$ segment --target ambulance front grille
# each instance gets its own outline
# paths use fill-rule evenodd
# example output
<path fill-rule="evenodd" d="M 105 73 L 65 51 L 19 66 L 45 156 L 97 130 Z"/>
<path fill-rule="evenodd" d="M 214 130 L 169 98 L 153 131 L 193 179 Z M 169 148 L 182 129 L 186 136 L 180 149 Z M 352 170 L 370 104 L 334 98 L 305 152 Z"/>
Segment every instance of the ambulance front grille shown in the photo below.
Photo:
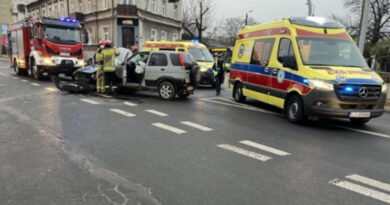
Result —
<path fill-rule="evenodd" d="M 355 85 L 351 84 L 351 85 L 347 84 L 344 84 L 340 85 L 336 85 L 335 87 L 335 91 L 340 100 L 345 101 L 375 101 L 379 99 L 381 95 L 381 91 L 382 89 L 381 85 Z"/>

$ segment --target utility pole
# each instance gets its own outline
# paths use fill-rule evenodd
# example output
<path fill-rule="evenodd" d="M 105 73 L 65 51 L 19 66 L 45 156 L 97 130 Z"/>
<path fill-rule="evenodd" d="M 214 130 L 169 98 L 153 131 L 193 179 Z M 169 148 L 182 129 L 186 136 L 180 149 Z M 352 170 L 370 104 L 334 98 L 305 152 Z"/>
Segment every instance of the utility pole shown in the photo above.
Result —
<path fill-rule="evenodd" d="M 312 0 L 307 0 L 308 10 L 308 16 L 313 16 L 313 9 Z"/>
<path fill-rule="evenodd" d="M 253 12 L 253 10 L 249 10 L 246 14 L 245 21 L 245 25 L 248 25 L 248 21 L 249 13 Z"/>
<path fill-rule="evenodd" d="M 363 52 L 366 39 L 366 36 L 368 27 L 370 12 L 370 0 L 363 0 L 361 20 L 360 21 L 359 38 L 358 42 L 358 46 L 361 52 Z"/>

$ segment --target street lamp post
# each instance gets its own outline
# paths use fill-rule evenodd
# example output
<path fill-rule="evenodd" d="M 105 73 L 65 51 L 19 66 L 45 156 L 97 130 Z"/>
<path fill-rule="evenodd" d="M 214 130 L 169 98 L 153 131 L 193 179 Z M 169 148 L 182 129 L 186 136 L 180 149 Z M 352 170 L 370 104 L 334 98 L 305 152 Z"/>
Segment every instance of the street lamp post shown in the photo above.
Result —
<path fill-rule="evenodd" d="M 249 10 L 246 14 L 245 23 L 245 25 L 248 25 L 248 17 L 249 13 L 253 12 L 253 10 Z"/>

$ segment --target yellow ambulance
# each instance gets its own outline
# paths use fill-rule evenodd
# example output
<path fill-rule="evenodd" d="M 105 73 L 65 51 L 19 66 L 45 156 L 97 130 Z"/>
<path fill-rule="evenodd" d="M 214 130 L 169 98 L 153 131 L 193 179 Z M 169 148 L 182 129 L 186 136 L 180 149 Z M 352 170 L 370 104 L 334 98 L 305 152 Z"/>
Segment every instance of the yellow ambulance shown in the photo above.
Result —
<path fill-rule="evenodd" d="M 289 18 L 270 23 L 244 27 L 239 33 L 233 53 L 229 84 L 233 91 L 233 98 L 239 102 L 243 102 L 247 96 L 272 105 L 284 110 L 288 120 L 295 123 L 301 122 L 308 117 L 313 118 L 331 117 L 340 118 L 349 118 L 351 122 L 357 125 L 362 125 L 370 120 L 383 114 L 386 97 L 387 86 L 378 74 L 371 70 L 354 42 L 342 24 L 331 20 L 319 17 L 302 17 L 300 18 Z"/>
<path fill-rule="evenodd" d="M 215 82 L 214 79 L 214 75 L 212 71 L 212 68 L 214 64 L 214 59 L 207 47 L 203 44 L 196 41 L 146 41 L 143 46 L 143 51 L 162 50 L 181 51 L 191 53 L 200 67 L 201 74 L 200 83 L 202 85 L 210 85 L 214 86 Z"/>

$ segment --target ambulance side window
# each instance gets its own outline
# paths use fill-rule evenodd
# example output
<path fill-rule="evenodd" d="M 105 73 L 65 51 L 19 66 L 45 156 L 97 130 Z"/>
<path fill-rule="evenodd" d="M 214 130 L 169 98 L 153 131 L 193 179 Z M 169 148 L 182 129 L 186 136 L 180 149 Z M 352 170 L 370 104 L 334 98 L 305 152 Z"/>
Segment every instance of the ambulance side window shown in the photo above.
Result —
<path fill-rule="evenodd" d="M 289 56 L 294 56 L 295 58 L 295 55 L 292 42 L 290 39 L 286 38 L 281 38 L 279 46 L 278 56 L 278 60 L 280 63 L 284 63 L 282 61 L 282 57 Z"/>
<path fill-rule="evenodd" d="M 251 60 L 251 64 L 256 65 L 268 66 L 269 62 L 272 52 L 275 40 L 276 39 L 260 39 L 255 42 L 252 54 Z"/>

